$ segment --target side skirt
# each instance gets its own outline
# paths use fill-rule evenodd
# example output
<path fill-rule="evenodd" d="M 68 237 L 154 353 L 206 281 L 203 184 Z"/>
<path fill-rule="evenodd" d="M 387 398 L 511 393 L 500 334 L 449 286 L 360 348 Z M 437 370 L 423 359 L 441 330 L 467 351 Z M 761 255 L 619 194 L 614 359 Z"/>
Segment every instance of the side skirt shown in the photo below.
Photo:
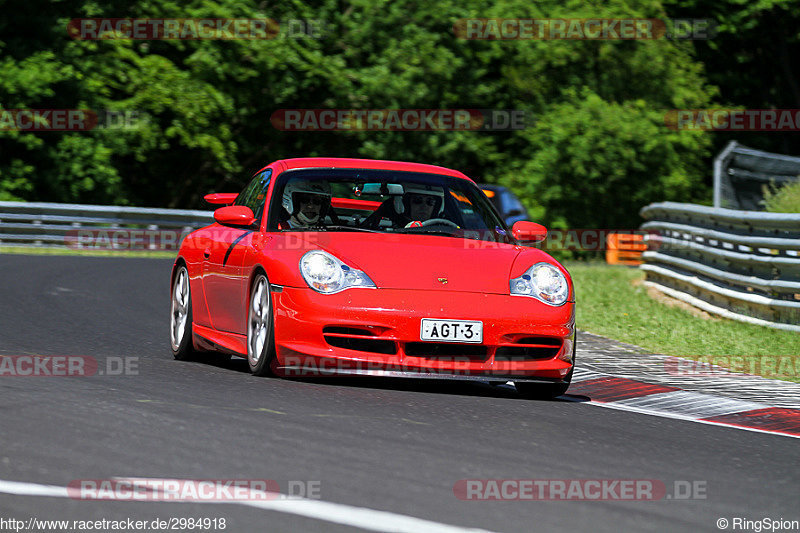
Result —
<path fill-rule="evenodd" d="M 247 357 L 247 339 L 246 335 L 218 331 L 209 327 L 193 324 L 192 328 L 196 347 L 200 349 L 224 352 L 243 357 Z"/>

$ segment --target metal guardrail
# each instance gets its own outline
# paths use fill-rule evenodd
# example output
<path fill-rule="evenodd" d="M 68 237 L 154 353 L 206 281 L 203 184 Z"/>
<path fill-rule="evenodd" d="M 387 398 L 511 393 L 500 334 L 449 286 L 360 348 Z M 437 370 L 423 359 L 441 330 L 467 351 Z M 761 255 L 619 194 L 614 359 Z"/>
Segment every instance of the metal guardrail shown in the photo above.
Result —
<path fill-rule="evenodd" d="M 646 274 L 645 284 L 711 313 L 746 322 L 800 332 L 800 214 L 784 214 L 714 208 L 691 204 L 664 202 L 649 205 L 640 211 L 642 217 L 649 220 L 641 228 L 647 231 L 648 250 L 642 256 L 645 263 L 640 267 Z"/>
<path fill-rule="evenodd" d="M 213 211 L 164 209 L 74 204 L 10 202 L 2 201 L 0 205 L 0 246 L 93 248 L 110 249 L 164 249 L 165 242 L 171 244 L 170 249 L 175 249 L 185 235 L 195 229 L 213 223 Z M 170 239 L 163 238 L 169 233 Z"/>

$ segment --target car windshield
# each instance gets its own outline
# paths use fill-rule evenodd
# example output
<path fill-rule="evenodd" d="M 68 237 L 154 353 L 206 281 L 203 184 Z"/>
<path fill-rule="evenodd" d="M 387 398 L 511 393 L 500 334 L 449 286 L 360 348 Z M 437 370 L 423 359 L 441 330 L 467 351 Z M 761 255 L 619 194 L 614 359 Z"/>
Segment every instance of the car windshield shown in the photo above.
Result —
<path fill-rule="evenodd" d="M 423 234 L 500 242 L 514 242 L 503 221 L 478 187 L 468 180 L 435 174 L 378 170 L 346 169 L 307 169 L 284 172 L 277 180 L 273 194 L 268 226 L 270 231 L 355 231 L 389 233 Z"/>

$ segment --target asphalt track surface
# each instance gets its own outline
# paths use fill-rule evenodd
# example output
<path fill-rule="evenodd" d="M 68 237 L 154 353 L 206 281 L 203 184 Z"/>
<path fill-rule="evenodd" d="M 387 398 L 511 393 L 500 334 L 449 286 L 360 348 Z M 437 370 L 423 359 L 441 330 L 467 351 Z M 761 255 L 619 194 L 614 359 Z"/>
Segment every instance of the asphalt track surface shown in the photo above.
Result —
<path fill-rule="evenodd" d="M 138 358 L 137 375 L 77 377 L 0 377 L 0 480 L 66 486 L 71 480 L 134 477 L 193 479 L 272 479 L 285 491 L 289 481 L 319 481 L 321 500 L 415 517 L 450 525 L 500 531 L 717 531 L 717 518 L 798 519 L 797 439 L 607 409 L 572 400 L 538 401 L 519 399 L 513 391 L 480 384 L 355 379 L 306 381 L 251 377 L 244 359 L 214 359 L 190 363 L 174 361 L 168 348 L 169 260 L 0 255 L 0 262 L 0 355 L 86 355 L 102 361 L 109 357 Z M 99 501 L 0 494 L 0 518 L 101 519 L 192 517 L 227 518 L 226 531 L 345 531 L 353 528 L 319 519 L 237 505 Z M 675 479 L 705 483 L 706 499 L 643 501 L 461 501 L 452 490 L 458 479 L 487 479 L 653 479 L 663 481 L 671 492 Z"/>

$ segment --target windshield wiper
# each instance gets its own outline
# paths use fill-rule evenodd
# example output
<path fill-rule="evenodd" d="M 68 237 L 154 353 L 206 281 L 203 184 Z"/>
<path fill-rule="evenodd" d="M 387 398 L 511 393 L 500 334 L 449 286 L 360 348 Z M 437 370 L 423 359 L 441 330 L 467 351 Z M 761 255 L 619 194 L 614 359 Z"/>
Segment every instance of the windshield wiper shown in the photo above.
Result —
<path fill-rule="evenodd" d="M 371 229 L 353 226 L 337 225 L 327 225 L 325 226 L 321 226 L 320 229 L 331 230 L 336 230 L 353 231 L 375 233 L 384 233 L 381 231 Z"/>
<path fill-rule="evenodd" d="M 420 231 L 420 228 L 405 228 L 396 230 L 392 233 L 414 234 L 423 235 L 432 235 L 455 236 L 455 231 L 437 230 L 432 230 Z"/>

